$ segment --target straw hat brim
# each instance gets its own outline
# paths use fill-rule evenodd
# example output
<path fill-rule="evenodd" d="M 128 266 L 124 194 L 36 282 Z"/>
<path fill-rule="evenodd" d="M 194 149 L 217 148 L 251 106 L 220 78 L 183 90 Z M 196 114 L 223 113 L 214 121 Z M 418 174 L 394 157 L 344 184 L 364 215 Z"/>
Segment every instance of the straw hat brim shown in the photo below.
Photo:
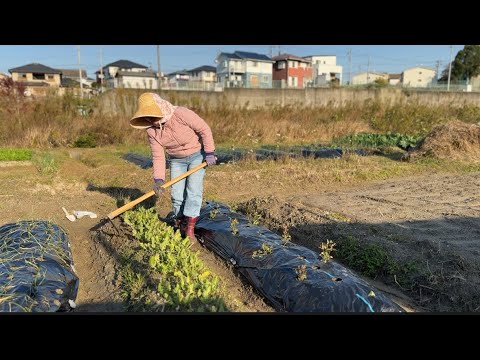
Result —
<path fill-rule="evenodd" d="M 160 118 L 164 117 L 157 114 L 144 114 L 146 113 L 138 114 L 138 113 L 130 120 L 130 124 L 133 128 L 142 129 L 147 128 L 152 126 L 151 122 L 145 120 L 144 117 L 155 117 Z"/>

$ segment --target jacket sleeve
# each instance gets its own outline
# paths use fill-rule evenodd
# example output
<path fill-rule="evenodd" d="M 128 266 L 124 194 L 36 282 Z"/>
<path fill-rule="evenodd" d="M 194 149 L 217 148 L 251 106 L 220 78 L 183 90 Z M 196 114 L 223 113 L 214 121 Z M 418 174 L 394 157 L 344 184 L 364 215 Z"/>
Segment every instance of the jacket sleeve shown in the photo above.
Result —
<path fill-rule="evenodd" d="M 210 152 L 214 152 L 215 148 L 214 141 L 211 129 L 207 123 L 198 115 L 193 111 L 189 109 L 184 108 L 182 119 L 186 125 L 190 126 L 200 137 L 203 145 L 204 151 L 208 153 Z"/>
<path fill-rule="evenodd" d="M 151 148 L 153 164 L 153 179 L 161 179 L 165 180 L 165 170 L 166 166 L 164 149 L 157 141 L 154 136 L 156 131 L 153 129 L 147 132 Z"/>

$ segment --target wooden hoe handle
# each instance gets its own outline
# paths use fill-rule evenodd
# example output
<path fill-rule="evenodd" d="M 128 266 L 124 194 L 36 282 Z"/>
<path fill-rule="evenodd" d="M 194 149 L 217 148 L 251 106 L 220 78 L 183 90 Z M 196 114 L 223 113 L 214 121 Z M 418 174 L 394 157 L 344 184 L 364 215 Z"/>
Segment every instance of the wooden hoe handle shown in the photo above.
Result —
<path fill-rule="evenodd" d="M 126 204 L 112 212 L 106 216 L 111 220 L 126 211 L 130 209 L 139 203 L 152 196 L 156 193 L 153 190 L 140 197 Z M 203 163 L 184 173 L 165 183 L 161 187 L 165 189 L 188 176 L 193 173 L 208 165 L 207 162 L 203 162 Z"/>

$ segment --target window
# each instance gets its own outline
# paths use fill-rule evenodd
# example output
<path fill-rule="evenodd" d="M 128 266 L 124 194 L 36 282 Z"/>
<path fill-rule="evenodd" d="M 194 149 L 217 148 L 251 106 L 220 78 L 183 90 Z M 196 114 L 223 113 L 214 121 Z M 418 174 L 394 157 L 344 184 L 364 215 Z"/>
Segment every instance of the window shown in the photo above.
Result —
<path fill-rule="evenodd" d="M 285 69 L 285 61 L 279 61 L 277 64 L 277 69 Z"/>
<path fill-rule="evenodd" d="M 269 81 L 269 76 L 267 75 L 263 75 L 262 79 L 262 83 L 263 82 L 265 83 Z"/>
<path fill-rule="evenodd" d="M 257 67 L 258 65 L 258 63 L 254 61 L 252 61 L 252 65 L 253 67 Z"/>
<path fill-rule="evenodd" d="M 36 80 L 44 80 L 45 78 L 45 74 L 43 73 L 33 73 L 33 79 Z"/>
<path fill-rule="evenodd" d="M 422 71 L 419 71 L 420 76 L 422 73 Z"/>
<path fill-rule="evenodd" d="M 18 78 L 22 79 L 26 79 L 27 78 L 27 74 L 23 73 L 19 73 L 18 76 Z"/>
<path fill-rule="evenodd" d="M 53 81 L 54 79 L 54 75 L 47 75 L 47 79 Z"/>

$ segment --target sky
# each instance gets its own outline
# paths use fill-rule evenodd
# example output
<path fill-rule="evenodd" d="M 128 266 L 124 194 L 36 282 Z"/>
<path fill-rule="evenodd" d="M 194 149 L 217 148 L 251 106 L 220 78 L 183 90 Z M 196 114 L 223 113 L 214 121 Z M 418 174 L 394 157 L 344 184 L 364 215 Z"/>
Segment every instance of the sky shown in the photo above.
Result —
<path fill-rule="evenodd" d="M 268 55 L 276 55 L 280 52 L 299 56 L 316 55 L 337 55 L 337 65 L 343 65 L 343 78 L 348 79 L 350 66 L 348 53 L 351 49 L 351 64 L 352 74 L 368 70 L 373 71 L 393 73 L 400 73 L 405 69 L 415 66 L 428 66 L 436 69 L 438 62 L 440 74 L 450 61 L 451 46 L 453 46 L 453 59 L 457 52 L 463 49 L 464 45 L 272 45 L 160 45 L 160 69 L 166 74 L 185 69 L 189 70 L 204 65 L 215 66 L 214 59 L 219 52 L 248 51 Z M 78 48 L 80 48 L 80 65 L 82 69 L 86 69 L 88 77 L 95 78 L 95 71 L 100 68 L 100 53 L 102 53 L 102 62 L 103 66 L 118 60 L 129 60 L 157 70 L 157 45 L 0 45 L 0 71 L 7 74 L 9 69 L 35 62 L 54 68 L 78 69 Z"/>

